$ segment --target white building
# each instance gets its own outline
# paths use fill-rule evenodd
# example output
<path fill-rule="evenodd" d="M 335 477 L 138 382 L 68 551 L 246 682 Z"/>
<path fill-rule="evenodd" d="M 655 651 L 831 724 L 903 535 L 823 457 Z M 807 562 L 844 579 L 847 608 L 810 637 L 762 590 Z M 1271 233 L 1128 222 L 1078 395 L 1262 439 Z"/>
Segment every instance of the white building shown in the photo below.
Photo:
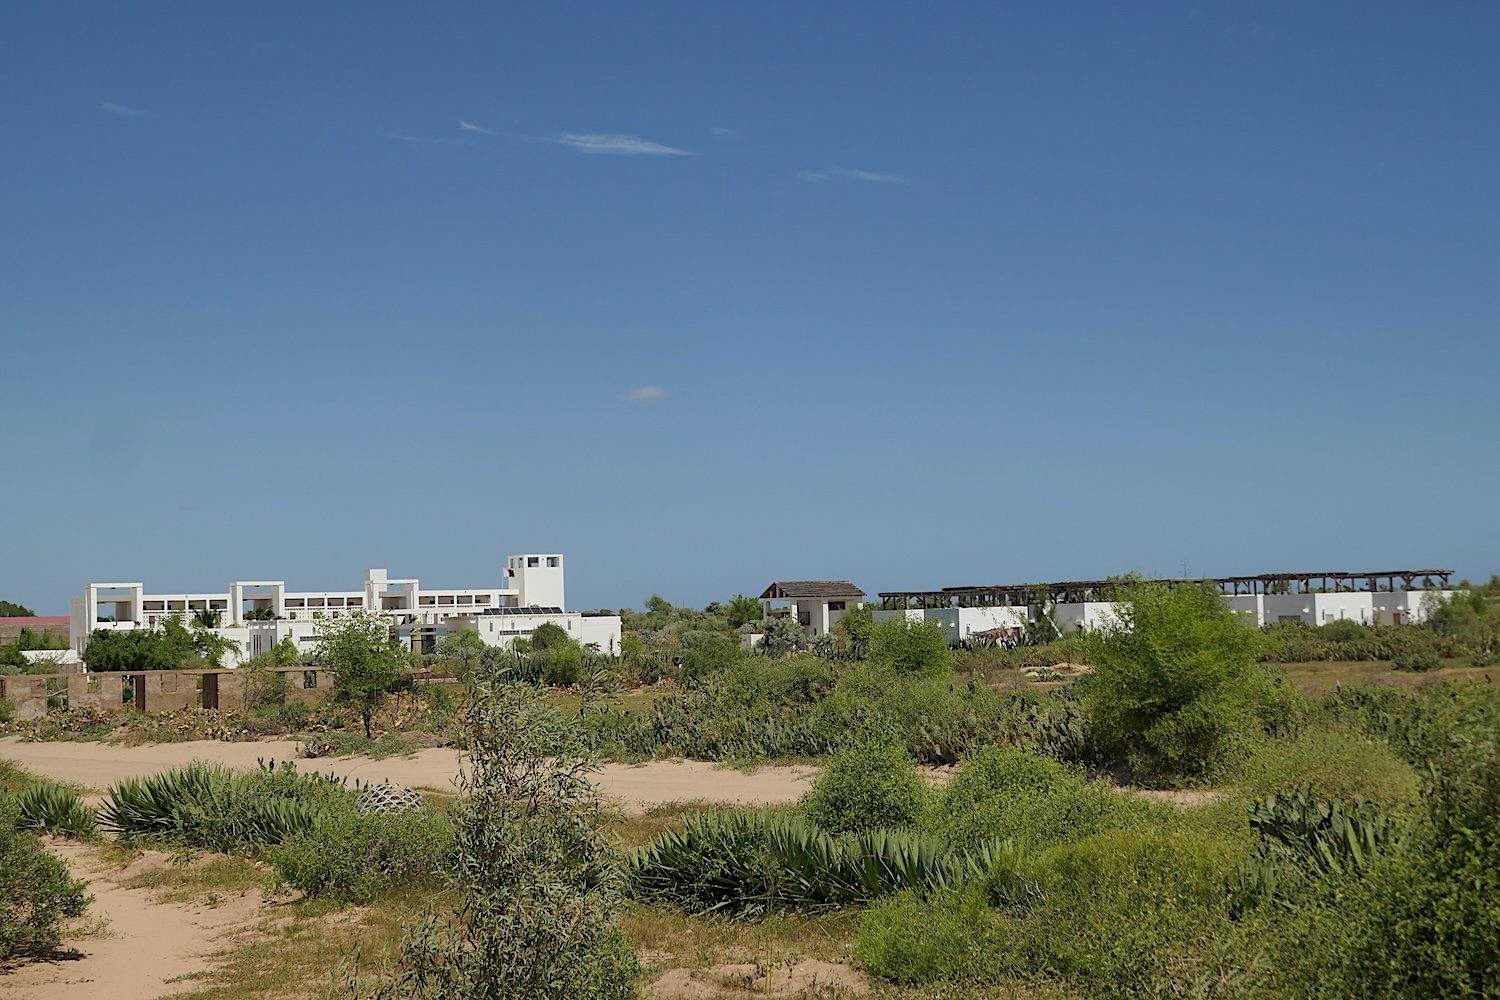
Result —
<path fill-rule="evenodd" d="M 444 632 L 473 627 L 489 645 L 508 645 L 517 637 L 526 637 L 542 622 L 553 621 L 582 642 L 612 654 L 619 650 L 620 620 L 617 616 L 588 616 L 565 610 L 563 557 L 558 554 L 526 554 L 508 558 L 502 585 L 474 588 L 423 588 L 417 578 L 391 578 L 385 569 L 367 569 L 362 590 L 334 591 L 287 591 L 284 581 L 234 581 L 225 593 L 146 593 L 142 583 L 91 583 L 71 603 L 70 635 L 73 648 L 81 654 L 95 630 L 157 629 L 170 614 L 190 618 L 203 611 L 218 613 L 217 633 L 234 644 L 235 650 L 224 657 L 224 666 L 236 666 L 289 637 L 303 650 L 314 642 L 318 620 L 372 609 L 390 614 L 393 627 L 418 650 Z"/>
<path fill-rule="evenodd" d="M 848 581 L 777 581 L 767 587 L 760 597 L 765 618 L 791 617 L 798 621 L 808 638 L 827 633 L 845 610 L 859 606 L 866 593 Z"/>
<path fill-rule="evenodd" d="M 1365 624 L 1403 624 L 1423 621 L 1436 601 L 1448 599 L 1453 593 L 1449 586 L 1452 569 L 1346 573 L 1269 574 L 1197 580 L 1149 581 L 1170 586 L 1208 584 L 1218 589 L 1227 605 L 1251 627 L 1295 620 L 1317 626 L 1344 619 Z M 1045 613 L 1061 631 L 1099 628 L 1115 620 L 1115 605 L 1109 598 L 1125 581 L 1107 580 L 983 587 L 952 587 L 937 591 L 882 592 L 880 607 L 873 612 L 876 621 L 898 616 L 940 622 L 948 631 L 950 644 L 957 645 L 990 630 L 1021 628 Z"/>

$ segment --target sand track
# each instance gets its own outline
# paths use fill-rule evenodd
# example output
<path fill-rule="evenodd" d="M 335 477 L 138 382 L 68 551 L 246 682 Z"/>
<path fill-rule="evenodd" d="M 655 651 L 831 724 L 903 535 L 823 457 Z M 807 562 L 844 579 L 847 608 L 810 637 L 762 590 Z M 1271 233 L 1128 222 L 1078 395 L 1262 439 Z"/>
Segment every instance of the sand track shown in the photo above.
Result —
<path fill-rule="evenodd" d="M 202 759 L 246 772 L 257 767 L 257 759 L 294 760 L 299 769 L 370 781 L 388 780 L 412 787 L 452 790 L 459 763 L 457 752 L 445 749 L 424 749 L 409 757 L 393 757 L 377 761 L 365 757 L 296 759 L 298 744 L 283 739 L 241 743 L 202 741 L 124 746 L 100 742 L 26 742 L 11 736 L 0 740 L 0 755 L 41 777 L 72 783 L 100 794 L 121 778 L 146 776 Z M 748 773 L 693 761 L 654 761 L 638 766 L 607 764 L 594 778 L 604 795 L 633 813 L 657 804 L 678 801 L 704 801 L 727 805 L 763 805 L 795 802 L 819 770 L 809 766 L 767 766 Z"/>
<path fill-rule="evenodd" d="M 65 841 L 51 841 L 48 849 L 66 862 L 74 876 L 86 881 L 94 899 L 84 920 L 85 936 L 64 943 L 84 954 L 82 958 L 29 964 L 0 976 L 0 995 L 10 1000 L 77 1000 L 81 998 L 108 998 L 112 1000 L 145 1000 L 202 987 L 202 980 L 179 978 L 205 971 L 211 966 L 207 954 L 226 948 L 238 934 L 252 925 L 261 909 L 260 890 L 229 894 L 216 906 L 155 901 L 151 890 L 127 888 L 123 886 L 142 866 L 161 863 L 161 852 L 149 852 L 126 870 L 99 860 L 96 847 Z"/>

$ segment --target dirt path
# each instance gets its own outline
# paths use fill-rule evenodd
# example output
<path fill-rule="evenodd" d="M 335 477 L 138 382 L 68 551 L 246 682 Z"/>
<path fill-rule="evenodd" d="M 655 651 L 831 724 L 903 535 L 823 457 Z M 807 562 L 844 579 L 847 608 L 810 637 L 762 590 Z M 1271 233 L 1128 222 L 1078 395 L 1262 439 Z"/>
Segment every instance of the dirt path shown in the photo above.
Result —
<path fill-rule="evenodd" d="M 378 761 L 365 758 L 296 759 L 297 743 L 281 740 L 235 743 L 209 741 L 123 746 L 97 742 L 25 742 L 11 736 L 0 741 L 0 755 L 42 777 L 73 783 L 100 793 L 122 778 L 149 775 L 201 759 L 239 770 L 254 770 L 258 758 L 295 761 L 299 769 L 373 781 L 388 780 L 412 787 L 451 790 L 458 770 L 458 753 L 444 749 L 424 749 L 409 757 L 393 757 Z M 750 774 L 695 761 L 655 761 L 639 766 L 608 764 L 595 777 L 603 793 L 628 811 L 638 812 L 654 804 L 677 801 L 705 801 L 728 805 L 759 805 L 795 802 L 819 770 L 810 766 L 763 767 Z"/>
<path fill-rule="evenodd" d="M 122 888 L 140 866 L 160 863 L 160 858 L 146 858 L 125 870 L 99 862 L 95 848 L 64 841 L 49 843 L 49 850 L 66 861 L 74 876 L 88 881 L 93 899 L 83 925 L 90 930 L 83 939 L 66 942 L 85 954 L 76 960 L 30 964 L 0 977 L 0 995 L 12 1000 L 76 1000 L 80 998 L 108 998 L 112 1000 L 148 1000 L 202 986 L 200 981 L 178 979 L 209 968 L 205 954 L 222 949 L 232 937 L 254 919 L 262 904 L 259 891 L 230 895 L 217 906 L 152 902 L 150 890 Z"/>

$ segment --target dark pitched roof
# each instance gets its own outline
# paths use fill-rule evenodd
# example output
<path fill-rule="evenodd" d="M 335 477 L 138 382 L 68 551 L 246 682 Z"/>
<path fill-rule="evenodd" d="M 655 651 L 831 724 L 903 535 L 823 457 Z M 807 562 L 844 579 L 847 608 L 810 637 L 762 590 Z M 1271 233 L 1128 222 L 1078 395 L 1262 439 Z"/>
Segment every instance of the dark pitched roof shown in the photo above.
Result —
<path fill-rule="evenodd" d="M 773 583 L 760 595 L 762 599 L 813 598 L 863 598 L 865 593 L 849 581 L 779 581 Z"/>

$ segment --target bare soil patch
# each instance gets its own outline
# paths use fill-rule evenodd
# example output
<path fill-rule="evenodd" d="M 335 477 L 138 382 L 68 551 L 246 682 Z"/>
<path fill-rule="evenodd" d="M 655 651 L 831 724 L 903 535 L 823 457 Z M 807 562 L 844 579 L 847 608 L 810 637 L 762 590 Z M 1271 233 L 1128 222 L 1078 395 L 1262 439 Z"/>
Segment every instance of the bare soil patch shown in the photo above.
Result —
<path fill-rule="evenodd" d="M 93 742 L 27 742 L 12 737 L 0 740 L 0 755 L 37 775 L 103 793 L 111 784 L 125 778 L 146 776 L 200 760 L 244 771 L 256 769 L 258 759 L 295 760 L 299 770 L 379 782 L 387 780 L 411 787 L 452 793 L 459 766 L 459 753 L 450 749 L 423 749 L 409 757 L 374 760 L 364 757 L 297 759 L 297 743 L 281 740 L 242 742 L 201 741 L 124 746 Z M 820 769 L 812 766 L 762 766 L 750 774 L 703 762 L 675 760 L 634 765 L 607 764 L 594 776 L 597 787 L 627 812 L 640 813 L 653 805 L 690 800 L 722 805 L 756 806 L 792 803 L 798 800 Z"/>
<path fill-rule="evenodd" d="M 817 987 L 831 988 L 839 995 L 868 996 L 872 992 L 864 976 L 847 965 L 823 961 L 807 960 L 777 967 L 769 973 L 769 982 L 765 971 L 752 964 L 725 964 L 707 968 L 669 970 L 649 988 L 648 996 L 663 998 L 727 998 L 753 996 L 789 996 Z"/>
<path fill-rule="evenodd" d="M 86 996 L 117 1000 L 151 1000 L 198 987 L 193 977 L 209 969 L 209 954 L 226 948 L 252 924 L 263 905 L 259 889 L 227 894 L 213 901 L 164 903 L 150 890 L 125 887 L 133 877 L 169 864 L 170 855 L 149 851 L 124 870 L 102 858 L 100 848 L 54 840 L 47 847 L 67 863 L 74 876 L 87 881 L 94 899 L 81 925 L 83 936 L 68 943 L 82 953 L 83 958 L 26 965 L 0 977 L 0 994 L 13 1000 L 69 1000 Z"/>

